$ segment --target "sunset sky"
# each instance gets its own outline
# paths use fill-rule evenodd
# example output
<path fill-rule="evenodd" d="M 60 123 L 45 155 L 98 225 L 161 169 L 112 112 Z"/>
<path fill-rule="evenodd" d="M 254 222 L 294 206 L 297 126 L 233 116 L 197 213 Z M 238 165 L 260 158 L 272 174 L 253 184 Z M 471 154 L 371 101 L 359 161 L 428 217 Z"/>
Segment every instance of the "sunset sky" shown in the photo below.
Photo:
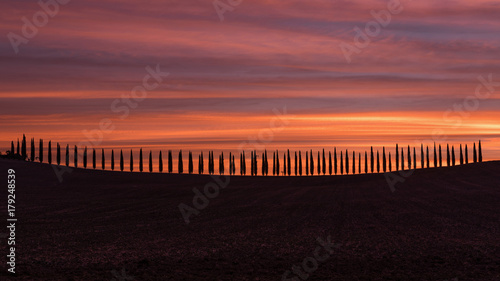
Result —
<path fill-rule="evenodd" d="M 32 23 L 34 14 L 43 10 L 35 0 L 2 1 L 1 15 L 0 76 L 0 151 L 8 150 L 11 140 L 27 136 L 73 145 L 89 139 L 83 131 L 92 132 L 94 138 L 102 120 L 110 121 L 114 130 L 103 133 L 97 148 L 134 148 L 237 151 L 241 148 L 292 149 L 348 148 L 363 151 L 371 147 L 440 143 L 463 144 L 482 140 L 485 160 L 500 159 L 500 2 L 480 0 L 472 1 L 401 1 L 399 13 L 388 12 L 388 0 L 357 1 L 283 1 L 245 0 L 224 13 L 222 22 L 212 0 L 168 1 L 121 1 L 101 0 L 71 1 L 58 7 L 58 11 L 33 36 L 16 47 L 11 44 L 12 34 L 23 37 L 24 16 Z M 346 59 L 340 44 L 355 46 L 356 26 L 364 31 L 367 23 L 375 20 L 372 12 L 390 14 L 391 18 L 376 36 L 369 36 L 370 42 Z M 170 73 L 141 100 L 121 100 L 123 96 L 130 97 L 133 89 L 142 86 L 148 67 Z M 480 75 L 485 82 L 492 78 L 489 88 L 479 80 Z"/>

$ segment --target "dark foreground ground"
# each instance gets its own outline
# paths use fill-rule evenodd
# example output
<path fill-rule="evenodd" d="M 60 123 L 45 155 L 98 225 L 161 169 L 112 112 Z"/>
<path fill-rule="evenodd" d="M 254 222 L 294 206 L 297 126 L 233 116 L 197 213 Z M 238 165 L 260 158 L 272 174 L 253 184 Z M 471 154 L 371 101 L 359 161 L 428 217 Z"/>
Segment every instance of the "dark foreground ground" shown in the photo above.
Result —
<path fill-rule="evenodd" d="M 3 234 L 1 240 L 2 269 L 0 280 L 281 280 L 284 273 L 295 265 L 300 267 L 305 259 L 313 256 L 318 243 L 315 239 L 330 236 L 332 243 L 341 243 L 324 262 L 318 262 L 317 269 L 302 279 L 312 280 L 460 280 L 500 280 L 500 161 L 445 168 L 418 170 L 396 186 L 392 193 L 383 174 L 333 177 L 288 177 L 270 178 L 231 177 L 226 188 L 186 224 L 179 210 L 180 202 L 193 207 L 193 187 L 200 189 L 215 180 L 208 176 L 125 173 L 75 169 L 60 183 L 50 165 L 0 159 L 0 171 L 5 180 L 1 192 L 2 232 L 6 234 L 7 168 L 15 169 L 17 178 L 16 197 L 17 226 L 16 231 L 16 278 L 6 272 L 7 239 Z M 314 267 L 311 257 L 305 265 Z M 323 249 L 319 255 L 326 256 Z"/>

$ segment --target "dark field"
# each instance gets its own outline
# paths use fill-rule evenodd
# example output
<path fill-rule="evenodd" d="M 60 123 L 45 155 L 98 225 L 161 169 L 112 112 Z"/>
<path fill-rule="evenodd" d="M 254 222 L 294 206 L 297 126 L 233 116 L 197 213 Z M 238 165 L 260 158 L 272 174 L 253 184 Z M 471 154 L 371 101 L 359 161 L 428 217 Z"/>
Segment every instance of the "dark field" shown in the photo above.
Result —
<path fill-rule="evenodd" d="M 228 185 L 186 224 L 179 210 L 180 202 L 193 207 L 193 187 L 202 190 L 207 183 L 215 181 L 209 176 L 113 172 L 75 169 L 60 184 L 50 165 L 0 159 L 0 169 L 5 180 L 0 205 L 4 220 L 1 232 L 6 233 L 7 169 L 11 168 L 16 170 L 16 278 L 6 272 L 7 241 L 3 235 L 1 241 L 2 269 L 0 280 L 281 280 L 284 273 L 295 265 L 302 267 L 302 263 L 319 245 L 316 239 L 331 236 L 331 243 L 340 243 L 325 261 L 317 263 L 317 269 L 302 277 L 308 280 L 427 280 L 431 281 L 458 280 L 500 280 L 500 162 L 490 162 L 446 168 L 419 170 L 397 186 L 393 194 L 383 174 L 324 177 L 246 177 L 232 176 Z M 324 249 L 319 253 L 323 256 L 327 254 Z"/>

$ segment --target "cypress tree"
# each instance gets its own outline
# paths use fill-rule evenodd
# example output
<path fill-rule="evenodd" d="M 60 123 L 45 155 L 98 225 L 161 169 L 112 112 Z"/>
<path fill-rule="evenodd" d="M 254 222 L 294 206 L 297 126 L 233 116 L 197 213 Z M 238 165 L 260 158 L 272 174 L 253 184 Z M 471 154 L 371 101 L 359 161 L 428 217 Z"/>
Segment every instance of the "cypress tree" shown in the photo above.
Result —
<path fill-rule="evenodd" d="M 460 165 L 463 165 L 464 163 L 463 152 L 462 148 L 462 144 L 460 144 Z"/>
<path fill-rule="evenodd" d="M 251 151 L 251 176 L 254 176 L 254 160 L 253 151 Z"/>
<path fill-rule="evenodd" d="M 243 174 L 246 175 L 246 157 L 244 151 L 243 152 Z"/>
<path fill-rule="evenodd" d="M 371 171 L 373 174 L 374 170 L 374 156 L 373 147 L 371 147 L 371 157 L 370 155 L 371 159 L 370 157 L 371 163 L 370 161 L 371 165 Z"/>
<path fill-rule="evenodd" d="M 130 155 L 130 171 L 133 172 L 134 168 L 133 152 L 131 148 Z"/>
<path fill-rule="evenodd" d="M 172 173 L 173 171 L 173 161 L 172 152 L 170 149 L 168 152 L 168 173 Z"/>
<path fill-rule="evenodd" d="M 360 174 L 362 173 L 361 166 L 361 153 L 358 153 L 359 157 L 358 155 L 358 173 Z"/>
<path fill-rule="evenodd" d="M 204 158 L 203 153 L 201 150 L 200 155 L 199 171 L 199 174 L 203 174 L 204 172 Z"/>
<path fill-rule="evenodd" d="M 365 170 L 364 168 L 365 173 L 368 173 L 368 158 L 366 150 L 365 152 L 365 164 L 364 162 L 365 166 Z"/>
<path fill-rule="evenodd" d="M 23 160 L 26 160 L 27 156 L 27 144 L 25 135 L 23 133 L 22 148 L 22 156 Z M 33 140 L 33 150 L 34 148 L 34 138 Z M 34 162 L 34 159 L 33 160 Z"/>
<path fill-rule="evenodd" d="M 405 171 L 403 170 L 405 170 L 404 159 L 404 151 L 402 147 L 401 149 L 401 170 Z"/>
<path fill-rule="evenodd" d="M 57 143 L 57 148 L 56 157 L 57 165 L 60 165 L 61 161 L 61 158 L 60 145 L 61 144 Z"/>
<path fill-rule="evenodd" d="M 120 169 L 123 173 L 124 169 L 124 161 L 123 152 L 121 149 L 120 154 Z"/>
<path fill-rule="evenodd" d="M 104 149 L 102 149 L 101 158 L 101 162 L 102 170 L 105 170 L 105 154 Z"/>
<path fill-rule="evenodd" d="M 442 167 L 442 152 L 441 145 L 439 145 L 439 167 Z"/>
<path fill-rule="evenodd" d="M 255 175 L 256 175 L 258 174 L 257 167 L 258 166 L 257 155 L 256 151 L 254 149 L 254 159 Z"/>
<path fill-rule="evenodd" d="M 96 151 L 97 150 L 93 149 L 93 169 L 96 169 Z"/>
<path fill-rule="evenodd" d="M 447 166 L 450 167 L 451 165 L 450 153 L 449 144 L 447 144 Z"/>
<path fill-rule="evenodd" d="M 35 161 L 35 148 L 36 150 L 35 145 L 34 138 L 32 138 L 31 141 L 31 159 L 30 159 L 32 162 Z M 23 147 L 24 145 L 24 140 L 23 142 Z M 25 160 L 24 154 L 23 157 Z M 23 149 L 25 149 L 24 147 Z"/>
<path fill-rule="evenodd" d="M 427 158 L 427 168 L 430 168 L 430 161 L 429 148 L 427 144 L 426 148 L 427 156 L 426 154 Z"/>
<path fill-rule="evenodd" d="M 323 147 L 322 156 L 323 163 L 322 170 L 324 176 L 326 173 L 326 162 L 325 151 Z"/>
<path fill-rule="evenodd" d="M 377 149 L 377 173 L 380 173 L 380 161 L 379 152 Z"/>
<path fill-rule="evenodd" d="M 75 144 L 74 151 L 74 167 L 77 168 L 78 166 L 78 150 L 76 145 Z"/>
<path fill-rule="evenodd" d="M 476 163 L 477 163 L 477 154 L 476 145 L 474 141 L 473 150 L 473 162 Z"/>
<path fill-rule="evenodd" d="M 48 163 L 51 164 L 52 164 L 52 152 L 51 141 L 49 141 L 48 146 Z"/>
<path fill-rule="evenodd" d="M 452 146 L 451 154 L 452 166 L 455 166 L 455 157 L 454 146 Z"/>
<path fill-rule="evenodd" d="M 220 174 L 224 174 L 225 173 L 224 160 L 224 156 L 222 151 L 221 154 L 221 171 L 219 171 Z M 254 165 L 255 170 L 255 174 L 257 174 L 256 167 L 256 165 Z M 256 156 L 254 151 L 254 156 L 256 160 Z"/>
<path fill-rule="evenodd" d="M 188 169 L 188 173 L 191 174 L 192 174 L 194 169 L 192 156 L 192 152 L 190 150 L 188 154 L 189 156 Z"/>
<path fill-rule="evenodd" d="M 143 172 L 143 153 L 142 148 L 140 148 L 139 159 L 139 171 L 142 172 Z"/>
<path fill-rule="evenodd" d="M 389 151 L 388 158 L 388 168 L 389 172 L 392 172 L 392 165 L 391 158 L 391 154 Z"/>
<path fill-rule="evenodd" d="M 265 175 L 267 176 L 269 171 L 268 162 L 268 158 L 267 151 L 266 149 L 264 153 L 265 159 Z"/>
<path fill-rule="evenodd" d="M 39 142 L 40 142 L 39 149 L 39 159 L 40 163 L 43 163 L 44 157 L 44 150 L 43 139 L 40 139 Z"/>
<path fill-rule="evenodd" d="M 235 164 L 233 163 L 235 163 L 234 159 L 235 160 L 234 154 L 232 157 L 233 165 L 233 174 L 235 174 Z M 267 168 L 267 164 L 266 162 L 266 166 Z"/>
<path fill-rule="evenodd" d="M 240 152 L 240 175 L 243 175 L 243 153 Z"/>
<path fill-rule="evenodd" d="M 413 151 L 413 168 L 416 169 L 417 169 L 417 164 L 416 166 L 417 161 L 416 156 L 416 149 L 414 146 Z"/>
<path fill-rule="evenodd" d="M 478 148 L 478 161 L 481 162 L 482 162 L 482 153 L 481 142 L 479 139 Z"/>
<path fill-rule="evenodd" d="M 15 155 L 15 152 L 14 143 L 15 142 L 11 141 L 11 148 L 10 153 L 11 155 Z"/>
<path fill-rule="evenodd" d="M 115 166 L 115 162 L 114 149 L 112 149 L 111 156 L 111 170 L 114 171 Z"/>
<path fill-rule="evenodd" d="M 434 167 L 438 167 L 437 157 L 436 146 L 435 141 L 434 143 Z"/>
<path fill-rule="evenodd" d="M 423 146 L 423 144 L 421 144 L 421 167 L 422 169 L 425 168 L 424 163 L 425 165 L 424 161 L 425 157 Z"/>
<path fill-rule="evenodd" d="M 179 151 L 178 160 L 178 173 L 181 174 L 183 173 L 183 163 L 182 154 L 182 150 Z"/>
<path fill-rule="evenodd" d="M 342 176 L 343 174 L 343 169 L 344 171 L 343 166 L 343 154 L 341 153 L 343 153 L 341 150 L 340 155 L 340 172 Z"/>
<path fill-rule="evenodd" d="M 83 166 L 86 170 L 87 166 L 87 147 L 85 146 L 83 154 Z"/>
<path fill-rule="evenodd" d="M 306 176 L 310 175 L 309 174 L 309 164 L 308 151 L 306 151 L 306 159 L 305 164 L 306 162 L 306 168 L 305 166 L 306 170 Z"/>
<path fill-rule="evenodd" d="M 355 151 L 353 151 L 352 160 L 352 174 L 355 174 L 355 166 L 356 168 L 355 162 L 355 158 L 356 160 L 355 155 Z"/>
<path fill-rule="evenodd" d="M 298 158 L 296 150 L 295 152 L 295 164 L 294 166 L 295 176 L 299 175 L 298 174 Z"/>
<path fill-rule="evenodd" d="M 287 160 L 286 155 L 284 152 L 283 161 L 284 162 L 283 175 L 286 176 L 287 174 L 287 165 L 286 158 Z"/>
<path fill-rule="evenodd" d="M 314 174 L 314 159 L 313 154 L 311 149 L 310 152 L 310 173 L 312 177 Z"/>
<path fill-rule="evenodd" d="M 302 176 L 302 161 L 301 156 L 301 152 L 299 149 L 299 175 Z"/>
<path fill-rule="evenodd" d="M 399 155 L 398 144 L 396 144 L 395 159 L 395 165 L 396 163 L 395 170 L 398 171 L 399 169 Z"/>
<path fill-rule="evenodd" d="M 160 149 L 159 156 L 159 172 L 162 173 L 163 171 L 163 163 L 162 152 Z"/>
<path fill-rule="evenodd" d="M 69 154 L 69 145 L 67 145 L 66 150 L 66 156 L 65 158 L 66 166 L 69 166 L 69 157 L 70 159 Z"/>
<path fill-rule="evenodd" d="M 321 164 L 320 157 L 320 153 L 318 150 L 317 159 L 318 164 L 317 169 L 318 175 L 321 175 Z"/>
<path fill-rule="evenodd" d="M 468 148 L 466 143 L 465 148 L 464 154 L 465 158 L 465 164 L 468 164 Z"/>
<path fill-rule="evenodd" d="M 411 152 L 409 144 L 408 146 L 407 154 L 408 158 L 408 169 L 410 170 L 412 169 Z"/>
<path fill-rule="evenodd" d="M 20 155 L 21 155 L 20 150 L 20 142 L 18 137 L 17 142 L 17 153 L 15 154 Z"/>
<path fill-rule="evenodd" d="M 150 173 L 153 172 L 153 163 L 152 156 L 152 152 L 150 149 L 149 160 L 149 171 Z"/>
<path fill-rule="evenodd" d="M 291 165 L 290 152 L 291 151 L 287 150 L 287 157 L 288 161 L 287 159 L 288 163 L 287 161 L 288 172 L 288 176 L 292 175 L 291 174 Z"/>
<path fill-rule="evenodd" d="M 382 169 L 384 173 L 386 172 L 386 168 L 387 164 L 386 160 L 385 147 L 383 147 L 383 153 L 382 151 L 383 155 L 383 163 L 382 161 L 383 166 L 382 164 L 383 168 Z"/>
<path fill-rule="evenodd" d="M 337 174 L 337 157 L 336 146 L 334 149 L 334 172 L 336 176 Z"/>
<path fill-rule="evenodd" d="M 329 175 L 332 175 L 332 167 L 333 169 L 332 164 L 332 158 L 331 151 L 329 151 Z"/>
<path fill-rule="evenodd" d="M 276 152 L 273 152 L 273 175 L 276 175 Z"/>

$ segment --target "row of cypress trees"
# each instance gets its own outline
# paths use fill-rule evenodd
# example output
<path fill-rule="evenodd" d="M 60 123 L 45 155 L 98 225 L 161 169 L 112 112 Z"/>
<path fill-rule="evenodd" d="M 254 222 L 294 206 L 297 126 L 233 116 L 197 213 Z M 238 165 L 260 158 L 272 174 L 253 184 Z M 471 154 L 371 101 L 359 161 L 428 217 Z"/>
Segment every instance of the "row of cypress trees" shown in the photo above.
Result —
<path fill-rule="evenodd" d="M 303 172 L 302 151 L 294 152 L 294 174 L 302 176 L 303 174 L 307 175 L 363 173 L 362 166 L 362 154 L 352 151 L 352 155 L 348 150 L 337 153 L 337 148 L 334 148 L 332 158 L 332 152 L 328 151 L 328 158 L 324 149 L 315 156 L 312 150 L 305 152 L 305 168 Z M 391 152 L 387 154 L 384 146 L 382 150 L 382 155 L 371 147 L 368 159 L 368 152 L 364 151 L 364 173 L 392 172 L 393 168 Z M 394 171 L 417 168 L 417 155 L 415 147 L 400 148 L 396 143 L 394 167 Z M 11 152 L 15 152 L 23 158 L 32 161 L 38 160 L 44 163 L 44 139 L 39 139 L 38 156 L 36 155 L 35 138 L 31 138 L 31 153 L 29 159 L 27 153 L 26 138 L 24 134 L 21 143 L 17 140 L 17 151 L 13 140 L 11 144 Z M 280 155 L 277 149 L 273 154 L 272 175 L 292 175 L 292 157 L 289 149 L 283 153 L 283 165 L 281 169 Z M 258 156 L 256 151 L 250 151 L 250 175 L 255 176 L 259 174 L 267 176 L 270 169 L 268 161 L 267 149 L 261 155 L 260 170 L 258 166 Z M 97 152 L 94 147 L 90 152 L 84 146 L 82 156 L 83 167 L 97 169 Z M 429 147 L 421 144 L 420 151 L 420 168 L 431 168 Z M 444 160 L 442 147 L 434 143 L 433 152 L 433 167 L 443 167 Z M 60 165 L 62 159 L 66 166 L 70 166 L 70 147 L 66 144 L 65 153 L 65 158 L 61 159 L 61 146 L 57 142 L 56 147 L 56 159 L 55 164 Z M 446 145 L 446 166 L 456 166 L 456 158 L 455 147 Z M 459 150 L 459 161 L 460 165 L 469 163 L 468 145 L 464 149 L 460 143 Z M 479 141 L 477 150 L 474 142 L 472 154 L 473 162 L 482 162 L 482 156 L 481 141 Z M 239 175 L 246 175 L 246 154 L 243 150 L 240 155 Z M 208 158 L 208 174 L 215 174 L 214 151 L 209 151 Z M 229 164 L 228 171 L 230 175 L 236 175 L 235 154 L 229 153 Z M 225 173 L 225 164 L 224 153 L 220 152 L 218 169 L 220 175 Z M 173 158 L 172 151 L 168 150 L 167 173 L 173 173 Z M 204 156 L 202 151 L 198 159 L 198 174 L 204 174 Z M 182 174 L 184 170 L 182 150 L 179 150 L 177 171 Z M 191 150 L 188 155 L 188 174 L 194 174 L 193 156 Z M 47 145 L 47 162 L 52 165 L 52 143 L 50 140 Z M 143 153 L 142 147 L 139 152 L 139 171 L 144 172 Z M 120 150 L 119 166 L 120 172 L 125 170 L 123 150 Z M 162 150 L 158 157 L 158 172 L 164 172 Z M 149 151 L 148 172 L 154 172 L 152 151 Z M 78 167 L 79 148 L 74 145 L 74 167 Z M 106 169 L 105 149 L 101 149 L 101 169 Z M 130 171 L 134 171 L 134 159 L 133 150 L 130 151 Z M 111 170 L 115 170 L 115 152 L 111 150 Z"/>

